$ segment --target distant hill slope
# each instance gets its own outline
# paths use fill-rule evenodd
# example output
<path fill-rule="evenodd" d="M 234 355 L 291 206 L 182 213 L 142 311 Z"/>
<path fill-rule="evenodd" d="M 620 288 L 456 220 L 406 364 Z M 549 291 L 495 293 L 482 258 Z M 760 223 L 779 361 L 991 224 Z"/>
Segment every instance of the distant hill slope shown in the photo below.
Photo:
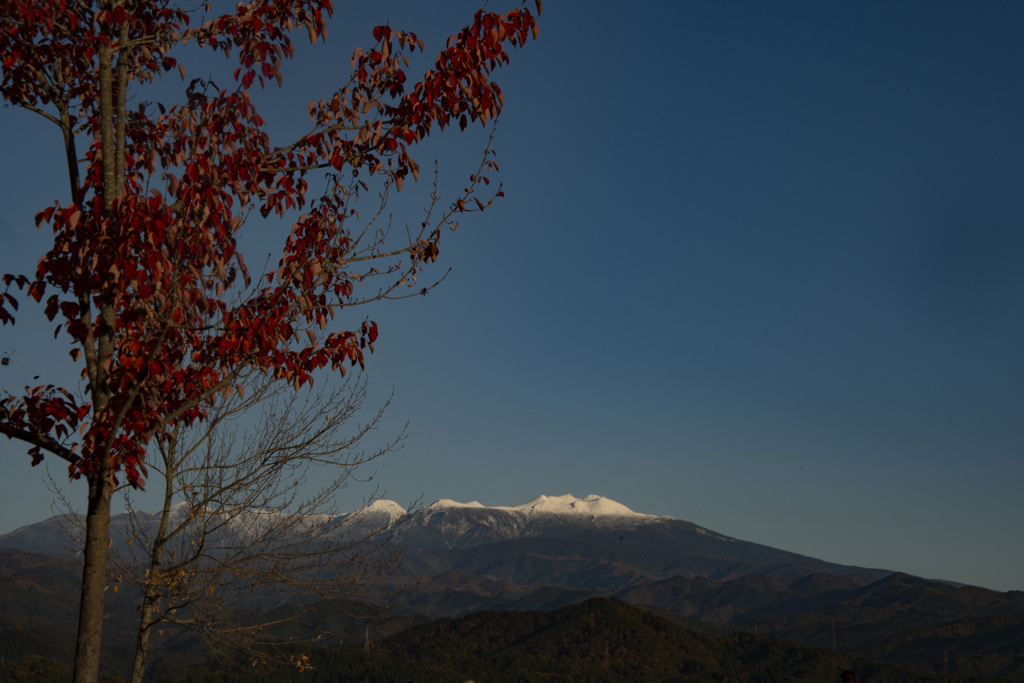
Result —
<path fill-rule="evenodd" d="M 81 560 L 77 558 L 29 553 L 13 550 L 0 550 L 0 683 L 8 683 L 4 675 L 17 669 L 17 664 L 27 657 L 42 656 L 46 661 L 42 671 L 69 671 L 73 658 L 81 580 Z M 128 677 L 135 645 L 139 615 L 137 607 L 141 593 L 122 583 L 117 591 L 108 590 L 105 609 L 101 674 Z M 388 615 L 386 620 L 360 618 L 353 615 L 378 613 L 379 609 L 353 602 L 344 609 L 323 606 L 306 616 L 311 623 L 328 623 L 331 630 L 353 640 L 361 639 L 368 624 L 381 637 L 425 620 L 417 616 Z M 212 655 L 199 636 L 182 628 L 170 625 L 161 627 L 153 638 L 150 671 L 183 671 L 187 666 L 208 660 Z M 17 681 L 50 680 L 28 677 L 24 670 Z M 53 681 L 67 681 L 67 675 L 57 675 Z"/>
<path fill-rule="evenodd" d="M 846 661 L 855 657 L 906 664 L 921 673 L 939 673 L 945 669 L 962 676 L 999 676 L 1024 681 L 1024 594 L 1003 594 L 894 575 L 862 587 L 849 577 L 818 574 L 796 579 L 747 575 L 723 583 L 699 577 L 681 577 L 627 590 L 622 596 L 647 606 L 640 624 L 678 622 L 704 633 L 734 632 L 733 641 L 746 648 L 743 633 L 770 636 L 831 652 L 834 642 L 839 651 L 830 655 Z M 427 613 L 474 612 L 463 619 L 437 622 L 453 632 L 442 639 L 458 641 L 476 629 L 488 634 L 494 644 L 515 649 L 508 639 L 521 630 L 514 640 L 545 653 L 548 639 L 557 637 L 558 619 L 576 619 L 589 593 L 568 588 L 507 584 L 454 570 L 424 583 L 419 600 Z M 69 663 L 72 650 L 60 644 L 72 642 L 80 565 L 77 559 L 0 550 L 0 657 L 13 662 L 30 653 Z M 104 641 L 111 673 L 118 673 L 128 659 L 137 616 L 128 590 L 110 596 Z M 177 651 L 154 655 L 165 671 L 208 656 L 198 640 L 179 637 L 167 643 Z M 358 643 L 369 626 L 375 641 L 411 622 L 398 620 L 386 626 L 370 621 L 354 621 L 347 630 Z M 788 663 L 805 661 L 806 654 L 785 654 L 789 645 L 777 643 L 761 654 L 732 655 L 749 664 L 759 656 Z M 590 642 L 616 642 L 595 611 L 588 627 Z M 395 657 L 429 638 L 415 630 L 393 642 Z M 501 605 L 513 625 L 500 628 L 487 625 L 495 610 L 475 611 L 493 604 Z M 701 651 L 696 634 L 690 631 L 685 635 L 687 652 Z M 647 628 L 635 625 L 622 627 L 634 643 Z M 414 599 L 406 593 L 392 596 L 395 608 Z M 545 634 L 531 636 L 524 631 L 531 624 L 543 626 Z M 564 648 L 583 647 L 579 635 L 563 643 Z M 819 659 L 810 658 L 807 672 L 818 671 Z M 610 604 L 625 610 L 624 603 L 601 601 L 593 604 Z M 717 627 L 695 620 L 698 616 L 718 623 Z M 535 610 L 562 615 L 542 618 Z M 427 625 L 425 633 L 443 627 Z M 338 618 L 325 612 L 323 619 Z"/>
<path fill-rule="evenodd" d="M 551 612 L 481 612 L 458 619 L 442 619 L 412 628 L 374 644 L 368 651 L 358 647 L 322 651 L 311 656 L 316 680 L 359 681 L 382 683 L 393 681 L 452 681 L 473 680 L 483 683 L 533 681 L 589 681 L 601 683 L 620 683 L 686 681 L 690 683 L 779 681 L 807 683 L 837 680 L 840 671 L 850 667 L 871 683 L 964 682 L 970 680 L 914 672 L 894 665 L 871 662 L 828 650 L 807 648 L 750 634 L 738 634 L 712 640 L 635 607 L 609 599 L 593 599 Z M 238 672 L 226 669 L 203 672 L 191 678 L 196 683 L 309 680 L 293 671 Z"/>
<path fill-rule="evenodd" d="M 510 583 L 555 585 L 595 591 L 612 591 L 675 575 L 702 576 L 724 580 L 751 573 L 796 577 L 820 571 L 855 576 L 867 582 L 891 573 L 885 570 L 844 566 L 728 537 L 682 520 L 638 513 L 598 495 L 579 499 L 570 496 L 542 497 L 516 508 L 495 508 L 442 501 L 411 514 L 397 530 L 396 537 L 406 548 L 407 569 L 429 577 L 454 569 Z"/>
<path fill-rule="evenodd" d="M 997 675 L 1024 681 L 1024 591 L 1002 593 L 969 586 L 960 587 L 897 573 L 862 587 L 849 578 L 826 574 L 815 574 L 795 580 L 747 575 L 724 583 L 701 578 L 678 577 L 624 591 L 617 596 L 634 604 L 648 605 L 689 617 L 793 641 L 807 646 L 838 649 L 871 659 L 904 663 L 921 670 L 948 671 L 967 676 Z"/>

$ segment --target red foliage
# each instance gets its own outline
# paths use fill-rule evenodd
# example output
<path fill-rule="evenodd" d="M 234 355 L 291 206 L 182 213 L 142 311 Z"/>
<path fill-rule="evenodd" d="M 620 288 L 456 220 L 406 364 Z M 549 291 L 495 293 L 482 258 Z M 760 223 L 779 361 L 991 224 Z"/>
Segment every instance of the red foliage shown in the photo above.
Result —
<path fill-rule="evenodd" d="M 39 211 L 35 223 L 53 230 L 53 248 L 42 257 L 34 274 L 4 276 L 0 302 L 0 323 L 14 325 L 18 290 L 45 304 L 45 313 L 72 342 L 72 357 L 82 363 L 86 402 L 64 387 L 40 386 L 0 399 L 0 432 L 31 444 L 34 465 L 46 450 L 70 461 L 72 475 L 123 471 L 131 484 L 142 485 L 146 446 L 152 438 L 166 438 L 175 422 L 202 420 L 207 402 L 234 389 L 239 373 L 251 367 L 302 387 L 318 369 L 362 365 L 377 336 L 377 325 L 367 320 L 355 329 L 337 330 L 330 323 L 341 308 L 379 298 L 410 282 L 423 265 L 437 259 L 440 226 L 474 199 L 478 211 L 489 204 L 470 196 L 484 177 L 477 175 L 448 213 L 408 243 L 389 250 L 382 239 L 368 246 L 352 226 L 364 175 L 399 189 L 420 171 L 409 150 L 437 127 L 492 121 L 502 110 L 501 91 L 488 75 L 509 60 L 506 45 L 522 45 L 537 32 L 534 14 L 523 7 L 505 14 L 481 11 L 450 41 L 420 82 L 406 86 L 407 54 L 425 47 L 415 34 L 380 25 L 373 30 L 374 46 L 353 54 L 351 81 L 307 109 L 314 130 L 287 145 L 274 145 L 247 91 L 282 79 L 282 62 L 295 53 L 290 35 L 302 28 L 312 43 L 325 35 L 331 0 L 265 0 L 238 5 L 234 13 L 201 19 L 163 0 L 128 0 L 118 3 L 59 0 L 0 0 L 5 20 L 0 26 L 1 95 L 10 103 L 42 114 L 63 128 L 71 153 L 76 139 L 87 142 L 83 163 L 68 164 L 72 198 Z M 153 102 L 127 107 L 133 86 L 181 69 L 172 54 L 188 42 L 237 59 L 236 86 L 224 90 L 197 78 L 186 87 L 187 103 L 168 107 Z M 238 232 L 251 212 L 281 216 L 294 209 L 305 211 L 293 224 L 276 269 L 253 278 L 237 246 Z M 326 192 L 311 197 L 307 174 L 326 177 Z M 382 275 L 386 283 L 361 296 L 360 284 Z"/>

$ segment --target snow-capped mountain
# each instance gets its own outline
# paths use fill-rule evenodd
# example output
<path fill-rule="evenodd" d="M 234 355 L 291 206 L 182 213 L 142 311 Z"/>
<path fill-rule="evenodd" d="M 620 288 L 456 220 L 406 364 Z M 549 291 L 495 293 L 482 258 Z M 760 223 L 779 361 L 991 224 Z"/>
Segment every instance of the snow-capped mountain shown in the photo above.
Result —
<path fill-rule="evenodd" d="M 476 501 L 464 504 L 446 498 L 410 512 L 390 500 L 377 500 L 350 514 L 299 518 L 294 526 L 323 525 L 331 534 L 359 540 L 386 530 L 404 549 L 403 575 L 412 579 L 429 579 L 454 572 L 508 584 L 553 587 L 609 593 L 678 576 L 728 580 L 750 574 L 795 578 L 822 571 L 850 577 L 878 578 L 890 572 L 839 565 L 728 537 L 680 519 L 637 512 L 604 496 L 590 495 L 580 498 L 567 494 L 554 496 L 542 495 L 520 505 L 488 507 Z M 53 554 L 68 554 L 74 551 L 61 528 L 61 520 L 54 518 L 0 536 L 0 547 Z M 217 533 L 245 541 L 257 537 L 280 512 L 244 511 L 228 517 Z M 110 534 L 115 548 L 126 552 L 128 540 L 136 533 L 127 514 L 113 517 Z M 137 527 L 155 526 L 158 515 L 136 514 Z M 190 511 L 185 507 L 175 507 L 174 516 L 183 519 Z"/>
<path fill-rule="evenodd" d="M 636 512 L 613 500 L 592 494 L 581 499 L 568 494 L 557 496 L 542 495 L 522 505 L 487 507 L 478 502 L 461 503 L 444 498 L 408 515 L 394 529 L 395 538 L 404 546 L 405 572 L 414 576 L 434 577 L 460 572 L 485 579 L 520 585 L 549 586 L 609 593 L 675 576 L 702 576 L 722 581 L 754 573 L 797 578 L 821 571 L 852 577 L 877 578 L 890 572 L 836 564 L 736 539 L 676 518 Z"/>
<path fill-rule="evenodd" d="M 478 502 L 462 503 L 447 499 L 441 499 L 415 512 L 397 528 L 397 536 L 409 551 L 427 551 L 441 549 L 469 548 L 488 543 L 524 538 L 558 535 L 571 535 L 592 531 L 610 532 L 673 519 L 633 511 L 624 505 L 597 495 L 589 495 L 581 499 L 569 494 L 558 496 L 542 495 L 518 506 L 503 506 L 487 507 Z"/>
<path fill-rule="evenodd" d="M 308 515 L 296 517 L 286 513 L 264 510 L 219 511 L 211 515 L 213 520 L 207 526 L 207 533 L 229 542 L 239 539 L 249 541 L 259 538 L 271 528 L 281 528 L 280 520 L 286 520 L 292 533 L 300 533 L 310 527 L 322 527 L 329 530 L 327 535 L 337 537 L 362 538 L 387 529 L 406 516 L 406 510 L 395 502 L 387 500 L 374 500 L 353 512 L 333 515 Z M 72 515 L 62 515 L 22 527 L 0 537 L 0 549 L 10 548 L 55 555 L 74 555 L 79 551 L 83 532 L 83 520 Z M 110 533 L 112 547 L 126 555 L 133 540 L 151 538 L 159 525 L 160 513 L 135 512 L 112 515 Z M 184 501 L 172 506 L 168 519 L 170 530 L 194 516 L 191 506 Z"/>
<path fill-rule="evenodd" d="M 563 496 L 542 496 L 517 506 L 487 507 L 478 502 L 462 503 L 444 498 L 411 513 L 393 501 L 376 500 L 354 512 L 335 515 L 313 515 L 291 520 L 298 528 L 321 524 L 331 526 L 335 536 L 365 537 L 378 530 L 393 529 L 398 540 L 410 550 L 416 551 L 474 547 L 486 543 L 555 535 L 570 535 L 578 531 L 624 529 L 672 518 L 639 513 L 609 499 L 593 495 L 580 499 L 567 494 Z M 60 516 L 19 528 L 0 537 L 0 548 L 15 548 L 56 555 L 73 554 L 77 551 L 78 522 L 72 516 Z M 257 538 L 287 513 L 262 510 L 242 510 L 218 514 L 218 533 L 248 540 Z M 111 518 L 111 539 L 115 548 L 125 549 L 130 538 L 140 531 L 132 523 L 152 533 L 161 519 L 159 514 L 135 511 L 134 520 L 125 512 Z M 189 517 L 191 511 L 187 503 L 177 503 L 171 510 L 170 519 L 172 527 Z"/>
<path fill-rule="evenodd" d="M 492 509 L 519 513 L 525 515 L 528 519 L 535 516 L 554 515 L 589 518 L 593 519 L 599 517 L 646 519 L 655 519 L 654 515 L 638 513 L 621 504 L 598 495 L 592 494 L 580 499 L 568 494 L 558 496 L 541 495 L 521 505 L 512 507 L 499 506 L 487 508 L 478 502 L 460 503 L 447 499 L 441 499 L 424 509 L 431 512 L 443 512 L 449 509 Z"/>
<path fill-rule="evenodd" d="M 391 500 L 375 500 L 354 512 L 330 516 L 316 515 L 302 518 L 297 527 L 324 523 L 336 527 L 337 533 L 348 532 L 364 534 L 373 529 L 389 529 L 397 523 L 396 534 L 402 542 L 423 549 L 470 547 L 483 543 L 527 537 L 584 531 L 609 531 L 634 527 L 673 519 L 633 511 L 624 505 L 599 495 L 589 495 L 581 499 L 569 494 L 557 496 L 542 495 L 520 505 L 487 507 L 476 501 L 465 504 L 444 498 L 411 513 Z M 72 517 L 55 517 L 14 531 L 0 537 L 0 548 L 16 548 L 52 554 L 73 553 L 75 544 L 68 534 L 77 525 Z M 256 537 L 286 513 L 261 510 L 241 510 L 233 513 L 220 513 L 225 528 L 244 538 Z M 111 538 L 116 548 L 132 536 L 130 515 L 123 513 L 111 517 Z M 173 505 L 170 521 L 175 525 L 188 518 L 191 510 L 186 502 Z M 136 511 L 134 524 L 155 528 L 160 514 Z"/>

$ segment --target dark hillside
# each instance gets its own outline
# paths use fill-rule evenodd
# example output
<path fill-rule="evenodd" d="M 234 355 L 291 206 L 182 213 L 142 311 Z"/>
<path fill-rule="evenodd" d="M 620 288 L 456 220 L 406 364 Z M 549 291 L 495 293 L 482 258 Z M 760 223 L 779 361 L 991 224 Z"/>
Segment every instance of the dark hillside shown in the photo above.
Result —
<path fill-rule="evenodd" d="M 827 650 L 807 648 L 750 634 L 738 634 L 718 639 L 706 638 L 643 610 L 609 599 L 595 599 L 550 612 L 483 612 L 456 619 L 443 619 L 414 627 L 374 645 L 368 650 L 355 647 L 313 653 L 314 671 L 303 673 L 278 669 L 252 672 L 226 668 L 194 674 L 190 679 L 198 683 L 254 683 L 258 681 L 362 681 L 369 683 L 408 681 L 419 683 L 473 680 L 479 683 L 518 683 L 528 681 L 619 683 L 687 681 L 691 683 L 817 683 L 835 680 L 843 667 L 859 671 L 866 683 L 960 683 L 1004 680 L 959 678 L 915 673 L 891 664 L 880 664 Z"/>

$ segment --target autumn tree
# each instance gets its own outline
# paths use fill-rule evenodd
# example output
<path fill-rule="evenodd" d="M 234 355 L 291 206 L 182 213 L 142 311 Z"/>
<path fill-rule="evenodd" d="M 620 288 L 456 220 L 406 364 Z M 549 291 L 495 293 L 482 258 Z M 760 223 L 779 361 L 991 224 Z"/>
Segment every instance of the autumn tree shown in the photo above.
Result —
<path fill-rule="evenodd" d="M 509 61 L 508 46 L 521 46 L 537 32 L 534 14 L 524 6 L 504 14 L 481 10 L 451 39 L 419 82 L 407 83 L 408 54 L 425 48 L 416 34 L 381 25 L 373 29 L 373 46 L 353 53 L 351 76 L 304 109 L 309 131 L 293 140 L 273 140 L 248 91 L 282 81 L 284 61 L 295 55 L 292 35 L 298 30 L 313 43 L 326 36 L 331 0 L 267 0 L 238 4 L 232 12 L 217 13 L 210 2 L 191 9 L 167 0 L 0 0 L 0 91 L 8 103 L 40 115 L 56 126 L 65 147 L 67 194 L 38 213 L 35 224 L 52 232 L 53 242 L 34 272 L 5 274 L 0 299 L 0 323 L 13 324 L 23 295 L 39 303 L 81 368 L 81 383 L 40 385 L 0 397 L 0 433 L 25 443 L 33 463 L 54 455 L 87 487 L 82 587 L 74 681 L 97 680 L 112 494 L 118 486 L 143 487 L 148 452 L 174 442 L 176 425 L 192 425 L 208 418 L 211 403 L 239 389 L 241 376 L 252 370 L 302 388 L 318 373 L 362 365 L 378 334 L 377 325 L 363 314 L 359 320 L 338 316 L 344 308 L 417 291 L 416 274 L 438 258 L 440 237 L 465 211 L 484 210 L 501 190 L 486 194 L 491 157 L 458 195 L 443 199 L 431 191 L 424 216 L 393 232 L 384 207 L 390 194 L 420 175 L 413 148 L 438 129 L 493 121 L 502 109 L 502 95 L 490 72 Z M 289 222 L 277 263 L 263 272 L 250 271 L 238 245 L 242 227 L 259 218 Z M 179 50 L 207 50 L 235 61 L 231 85 L 186 76 Z M 157 101 L 150 86 L 167 73 L 180 73 L 185 86 L 182 101 Z M 356 210 L 363 195 L 379 198 L 368 212 Z"/>

